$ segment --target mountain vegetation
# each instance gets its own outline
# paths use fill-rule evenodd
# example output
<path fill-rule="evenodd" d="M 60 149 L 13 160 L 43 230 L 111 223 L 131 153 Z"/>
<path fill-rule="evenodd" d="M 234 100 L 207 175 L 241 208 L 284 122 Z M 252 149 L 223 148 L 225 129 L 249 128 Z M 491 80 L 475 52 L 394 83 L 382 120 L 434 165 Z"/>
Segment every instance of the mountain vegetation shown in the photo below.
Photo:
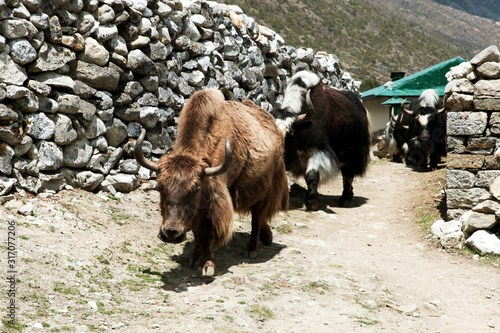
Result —
<path fill-rule="evenodd" d="M 433 0 L 436 2 L 471 14 L 498 21 L 500 21 L 500 8 L 498 0 Z"/>
<path fill-rule="evenodd" d="M 362 91 L 384 83 L 390 79 L 390 71 L 403 71 L 409 75 L 446 60 L 459 56 L 469 59 L 479 51 L 492 44 L 500 45 L 500 23 L 466 13 L 430 0 L 322 0 L 282 0 L 278 2 L 271 0 L 223 0 L 228 4 L 238 5 L 248 15 L 254 18 L 259 24 L 269 27 L 281 35 L 289 46 L 312 48 L 316 51 L 323 51 L 337 55 L 343 70 L 350 73 L 354 79 L 362 82 Z"/>

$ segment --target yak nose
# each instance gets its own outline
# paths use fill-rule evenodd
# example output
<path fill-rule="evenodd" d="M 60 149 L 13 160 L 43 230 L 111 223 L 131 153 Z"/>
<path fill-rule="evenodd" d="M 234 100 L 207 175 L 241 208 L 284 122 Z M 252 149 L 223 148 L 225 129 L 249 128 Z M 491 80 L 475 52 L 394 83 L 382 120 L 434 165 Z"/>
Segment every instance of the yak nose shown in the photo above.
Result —
<path fill-rule="evenodd" d="M 180 231 L 175 229 L 170 228 L 168 229 L 160 229 L 159 235 L 158 235 L 160 239 L 164 242 L 173 243 L 177 243 L 182 242 L 185 238 L 185 234 L 181 233 Z"/>

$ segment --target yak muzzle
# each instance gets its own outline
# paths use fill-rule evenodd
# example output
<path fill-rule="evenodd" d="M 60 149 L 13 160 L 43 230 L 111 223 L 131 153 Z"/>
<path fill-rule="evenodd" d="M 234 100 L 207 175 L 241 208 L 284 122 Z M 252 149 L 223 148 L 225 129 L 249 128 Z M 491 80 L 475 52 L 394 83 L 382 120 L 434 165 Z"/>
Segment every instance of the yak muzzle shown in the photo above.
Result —
<path fill-rule="evenodd" d="M 180 243 L 186 240 L 186 234 L 182 233 L 175 229 L 160 229 L 158 236 L 159 239 L 166 243 Z"/>

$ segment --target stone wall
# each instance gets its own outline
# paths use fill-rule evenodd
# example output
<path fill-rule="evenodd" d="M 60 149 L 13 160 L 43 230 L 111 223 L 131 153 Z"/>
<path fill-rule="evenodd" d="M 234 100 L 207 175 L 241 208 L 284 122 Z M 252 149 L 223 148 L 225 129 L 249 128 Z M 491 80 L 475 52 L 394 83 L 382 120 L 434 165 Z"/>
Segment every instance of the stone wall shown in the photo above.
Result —
<path fill-rule="evenodd" d="M 310 49 L 289 47 L 280 36 L 243 13 L 240 8 L 209 1 L 83 0 L 0 0 L 0 196 L 15 191 L 26 191 L 36 194 L 47 190 L 58 191 L 69 185 L 87 190 L 129 191 L 138 187 L 141 179 L 152 177 L 148 170 L 139 167 L 132 156 L 133 145 L 142 127 L 147 129 L 145 151 L 154 160 L 171 149 L 176 138 L 176 120 L 185 101 L 197 89 L 220 88 L 228 99 L 241 100 L 247 96 L 268 111 L 280 103 L 286 79 L 298 70 L 307 69 L 319 73 L 327 84 L 343 89 L 356 90 L 353 80 L 341 70 L 335 56 Z"/>
<path fill-rule="evenodd" d="M 446 199 L 448 222 L 438 221 L 433 227 L 433 233 L 439 236 L 444 247 L 461 247 L 464 242 L 482 254 L 500 254 L 500 240 L 498 236 L 500 213 L 500 187 L 500 183 L 500 52 L 496 46 L 490 46 L 478 54 L 469 62 L 465 62 L 451 69 L 447 76 L 449 82 L 445 89 L 445 106 L 447 110 L 447 150 Z"/>

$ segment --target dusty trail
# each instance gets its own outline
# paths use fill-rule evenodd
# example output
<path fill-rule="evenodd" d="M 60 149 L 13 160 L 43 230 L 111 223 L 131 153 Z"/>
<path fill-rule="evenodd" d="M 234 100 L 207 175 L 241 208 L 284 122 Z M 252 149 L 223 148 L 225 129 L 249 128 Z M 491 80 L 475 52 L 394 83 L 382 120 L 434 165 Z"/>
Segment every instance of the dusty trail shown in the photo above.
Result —
<path fill-rule="evenodd" d="M 273 224 L 274 243 L 262 248 L 257 259 L 250 260 L 242 256 L 250 228 L 248 217 L 236 217 L 233 241 L 216 252 L 216 278 L 200 279 L 188 265 L 193 245 L 192 238 L 180 245 L 164 245 L 156 237 L 160 221 L 157 192 L 139 190 L 119 198 L 78 191 L 69 191 L 48 199 L 23 200 L 34 205 L 35 217 L 16 216 L 19 234 L 19 272 L 18 297 L 20 308 L 18 317 L 27 332 L 48 332 L 52 330 L 103 331 L 114 329 L 125 332 L 443 332 L 500 332 L 500 292 L 498 260 L 488 263 L 473 260 L 471 254 L 445 253 L 425 236 L 415 218 L 415 210 L 427 196 L 436 196 L 428 182 L 440 172 L 416 173 L 402 165 L 381 161 L 372 164 L 365 178 L 355 180 L 352 207 L 342 208 L 335 205 L 342 189 L 340 180 L 321 188 L 322 202 L 319 212 L 307 212 L 302 207 L 302 190 L 292 192 L 290 211 L 277 217 Z M 1 224 L 24 203 L 19 199 L 5 204 L 0 211 Z"/>

